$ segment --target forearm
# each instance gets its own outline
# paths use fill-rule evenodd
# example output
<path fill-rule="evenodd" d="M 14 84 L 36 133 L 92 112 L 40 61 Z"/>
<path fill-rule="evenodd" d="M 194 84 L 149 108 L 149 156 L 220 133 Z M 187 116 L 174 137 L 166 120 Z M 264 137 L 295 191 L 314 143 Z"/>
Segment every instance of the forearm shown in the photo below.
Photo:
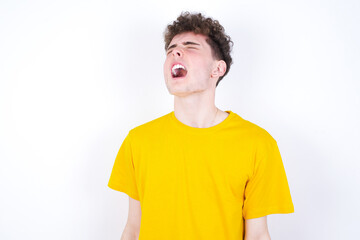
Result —
<path fill-rule="evenodd" d="M 248 219 L 245 220 L 245 240 L 271 240 L 267 225 L 267 216 L 263 216 L 258 218 Z"/>
<path fill-rule="evenodd" d="M 244 240 L 271 240 L 270 236 L 268 232 L 264 233 L 260 235 L 255 235 L 257 236 L 251 235 L 253 236 L 245 234 L 245 236 Z"/>
<path fill-rule="evenodd" d="M 133 228 L 128 225 L 126 225 L 123 232 L 120 240 L 138 240 L 139 236 L 139 232 Z"/>

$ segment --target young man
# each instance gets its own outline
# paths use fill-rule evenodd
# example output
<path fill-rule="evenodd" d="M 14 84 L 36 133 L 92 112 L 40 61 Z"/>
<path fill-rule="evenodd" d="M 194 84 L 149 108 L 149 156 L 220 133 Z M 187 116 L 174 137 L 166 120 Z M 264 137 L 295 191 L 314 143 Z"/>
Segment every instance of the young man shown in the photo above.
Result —
<path fill-rule="evenodd" d="M 267 215 L 277 213 L 290 213 L 294 211 L 286 176 L 282 161 L 276 141 L 266 130 L 244 119 L 230 110 L 222 111 L 215 106 L 215 90 L 219 82 L 229 71 L 232 60 L 230 54 L 232 42 L 218 21 L 205 17 L 201 14 L 191 14 L 185 11 L 165 30 L 165 41 L 166 59 L 164 65 L 164 75 L 166 86 L 170 94 L 174 95 L 174 111 L 130 130 L 122 144 L 115 160 L 108 186 L 113 189 L 126 193 L 129 197 L 129 211 L 128 220 L 121 239 L 126 240 L 138 239 L 143 240 L 210 240 L 270 239 L 267 227 Z"/>

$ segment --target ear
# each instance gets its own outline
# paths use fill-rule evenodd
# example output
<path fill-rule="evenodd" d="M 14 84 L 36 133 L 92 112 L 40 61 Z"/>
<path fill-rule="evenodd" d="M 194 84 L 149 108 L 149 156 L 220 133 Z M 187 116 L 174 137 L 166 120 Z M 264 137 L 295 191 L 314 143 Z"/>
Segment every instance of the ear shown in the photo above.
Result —
<path fill-rule="evenodd" d="M 212 78 L 216 78 L 220 77 L 224 75 L 226 71 L 226 66 L 227 68 L 225 61 L 221 60 L 217 61 L 216 62 L 215 67 L 212 72 L 211 75 Z"/>

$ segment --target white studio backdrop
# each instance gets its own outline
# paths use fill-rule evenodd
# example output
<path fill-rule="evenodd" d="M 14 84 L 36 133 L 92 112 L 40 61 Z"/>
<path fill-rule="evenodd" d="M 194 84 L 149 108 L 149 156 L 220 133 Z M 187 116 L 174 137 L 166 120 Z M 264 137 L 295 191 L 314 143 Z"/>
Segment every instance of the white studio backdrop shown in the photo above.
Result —
<path fill-rule="evenodd" d="M 360 2 L 355 0 L 258 1 L 183 1 L 179 2 L 157 1 L 1 1 L 0 8 L 0 239 L 74 239 L 79 240 L 120 239 L 127 218 L 128 195 L 109 189 L 107 183 L 118 150 L 129 129 L 173 111 L 173 96 L 168 93 L 164 82 L 162 69 L 165 56 L 162 34 L 167 24 L 172 22 L 183 10 L 199 11 L 220 21 L 234 42 L 233 55 L 234 62 L 228 75 L 220 82 L 216 92 L 216 105 L 223 110 L 232 110 L 244 118 L 264 128 L 277 140 L 286 170 L 295 209 L 293 214 L 270 215 L 268 219 L 271 238 L 281 240 L 328 239 L 353 239 L 360 234 L 357 224 L 359 217 L 359 167 L 360 101 L 359 44 Z"/>

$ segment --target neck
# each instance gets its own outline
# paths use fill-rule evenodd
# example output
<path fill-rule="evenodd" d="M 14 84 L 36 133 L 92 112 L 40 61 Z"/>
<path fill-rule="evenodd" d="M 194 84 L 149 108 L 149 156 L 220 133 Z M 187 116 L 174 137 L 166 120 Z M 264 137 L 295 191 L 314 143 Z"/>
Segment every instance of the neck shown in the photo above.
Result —
<path fill-rule="evenodd" d="M 215 96 L 213 95 L 206 97 L 195 94 L 190 95 L 185 97 L 174 96 L 174 112 L 177 119 L 187 125 L 192 127 L 201 128 L 207 128 L 215 125 L 222 121 L 227 115 L 227 113 L 222 111 L 215 106 L 214 102 Z"/>

